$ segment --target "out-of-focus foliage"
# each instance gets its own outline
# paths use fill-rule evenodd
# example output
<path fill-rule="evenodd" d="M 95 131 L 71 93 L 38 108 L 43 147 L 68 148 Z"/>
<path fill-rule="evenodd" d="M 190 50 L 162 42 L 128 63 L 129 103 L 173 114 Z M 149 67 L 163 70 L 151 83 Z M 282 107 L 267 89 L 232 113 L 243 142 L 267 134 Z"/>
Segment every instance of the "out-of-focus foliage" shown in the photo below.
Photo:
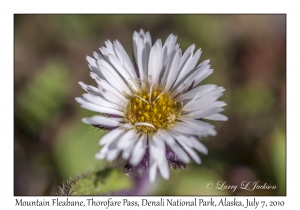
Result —
<path fill-rule="evenodd" d="M 14 195 L 56 195 L 63 182 L 71 177 L 111 166 L 117 167 L 103 179 L 103 173 L 90 194 L 99 194 L 130 187 L 131 183 L 118 164 L 95 160 L 95 154 L 100 148 L 98 141 L 105 132 L 82 123 L 81 118 L 92 116 L 94 113 L 81 109 L 74 99 L 84 93 L 78 84 L 78 80 L 88 84 L 97 85 L 89 76 L 89 70 L 85 57 L 98 50 L 107 39 L 120 41 L 130 56 L 133 52 L 132 39 L 133 32 L 142 28 L 151 33 L 153 42 L 160 38 L 163 42 L 170 33 L 177 35 L 179 44 L 183 51 L 192 44 L 203 51 L 200 60 L 210 59 L 214 73 L 200 84 L 215 84 L 226 87 L 225 95 L 221 98 L 227 103 L 224 114 L 230 118 L 227 122 L 213 122 L 219 135 L 202 139 L 209 152 L 206 156 L 200 154 L 202 161 L 201 166 L 191 162 L 186 170 L 172 170 L 170 180 L 158 179 L 156 183 L 148 185 L 147 193 L 151 195 L 286 195 L 286 51 L 286 15 L 15 15 L 15 52 L 14 91 L 15 95 L 14 136 Z M 234 191 L 226 189 L 217 189 L 218 183 L 240 186 L 243 181 L 256 182 L 276 186 L 276 189 L 255 190 L 251 191 L 239 189 Z M 90 186 L 95 183 L 90 180 L 84 179 L 78 184 Z M 208 181 L 215 184 L 211 190 L 207 188 Z M 89 194 L 83 191 L 77 191 L 77 194 Z M 114 182 L 101 183 L 106 179 Z"/>
<path fill-rule="evenodd" d="M 280 128 L 277 130 L 275 130 L 271 137 L 272 138 L 270 147 L 269 148 L 269 152 L 274 175 L 275 175 L 276 182 L 278 183 L 278 190 L 279 194 L 285 194 L 286 180 L 286 170 L 282 170 L 286 168 L 286 143 L 285 139 L 286 135 L 284 131 Z"/>
<path fill-rule="evenodd" d="M 64 126 L 64 131 L 59 134 L 57 138 L 57 144 L 55 145 L 54 154 L 55 161 L 63 177 L 67 177 L 71 174 L 83 173 L 83 174 L 87 171 L 91 171 L 95 170 L 95 166 L 102 167 L 105 161 L 100 161 L 95 159 L 95 153 L 99 151 L 98 145 L 98 141 L 102 136 L 104 132 L 100 130 L 84 124 L 76 122 L 75 120 Z M 78 122 L 80 122 L 83 117 L 91 113 L 89 111 L 79 111 L 83 114 L 77 115 Z"/>
<path fill-rule="evenodd" d="M 75 195 L 104 195 L 108 193 L 117 192 L 126 189 L 131 189 L 132 185 L 131 181 L 128 176 L 124 176 L 124 174 L 120 174 L 116 169 L 110 168 L 106 168 L 93 172 L 86 173 L 82 175 L 79 175 L 69 180 L 65 183 L 63 185 L 60 189 L 60 195 L 66 195 L 64 196 Z"/>
<path fill-rule="evenodd" d="M 66 97 L 67 89 L 64 85 L 68 78 L 68 69 L 62 64 L 54 62 L 50 64 L 40 72 L 38 72 L 32 80 L 30 84 L 25 89 L 20 92 L 16 98 L 16 103 L 18 107 L 15 111 L 18 117 L 20 117 L 18 120 L 20 124 L 24 126 L 29 132 L 37 132 L 50 121 L 55 113 L 59 112 L 64 102 L 64 98 Z"/>

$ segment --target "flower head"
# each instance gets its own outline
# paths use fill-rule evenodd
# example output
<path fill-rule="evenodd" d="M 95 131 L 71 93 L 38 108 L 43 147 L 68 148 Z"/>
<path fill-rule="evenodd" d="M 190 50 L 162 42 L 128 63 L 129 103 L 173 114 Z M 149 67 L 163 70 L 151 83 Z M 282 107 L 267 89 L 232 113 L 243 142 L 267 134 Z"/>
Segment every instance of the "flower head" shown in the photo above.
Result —
<path fill-rule="evenodd" d="M 204 120 L 227 120 L 227 117 L 218 113 L 224 110 L 225 103 L 217 100 L 223 93 L 225 89 L 212 84 L 196 86 L 214 71 L 209 66 L 209 59 L 196 66 L 201 54 L 200 48 L 194 53 L 195 45 L 191 45 L 183 54 L 177 42 L 177 37 L 171 34 L 162 46 L 161 40 L 157 40 L 153 46 L 149 32 L 140 31 L 133 34 L 134 62 L 132 62 L 122 46 L 117 40 L 113 42 L 105 41 L 105 47 L 100 48 L 101 54 L 94 52 L 94 58 L 86 57 L 91 71 L 90 75 L 97 83 L 98 87 L 89 86 L 79 81 L 80 86 L 87 92 L 81 97 L 76 99 L 83 108 L 103 114 L 83 119 L 83 122 L 101 128 L 111 130 L 100 139 L 101 151 L 96 154 L 96 158 L 112 161 L 121 155 L 123 159 L 128 160 L 126 167 L 128 171 L 143 164 L 143 169 L 149 172 L 150 180 L 154 181 L 158 169 L 164 179 L 169 179 L 169 166 L 185 168 L 185 163 L 190 162 L 190 157 L 200 165 L 201 161 L 195 150 L 207 155 L 207 149 L 197 138 L 217 134 L 213 126 Z"/>

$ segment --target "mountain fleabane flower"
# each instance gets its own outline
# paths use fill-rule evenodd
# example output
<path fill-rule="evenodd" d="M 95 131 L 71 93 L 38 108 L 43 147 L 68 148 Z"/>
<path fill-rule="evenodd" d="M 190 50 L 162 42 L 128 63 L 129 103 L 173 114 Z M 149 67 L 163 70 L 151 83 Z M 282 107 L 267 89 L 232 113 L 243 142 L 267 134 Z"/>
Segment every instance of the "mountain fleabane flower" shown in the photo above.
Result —
<path fill-rule="evenodd" d="M 99 144 L 103 147 L 96 155 L 96 159 L 106 159 L 111 162 L 119 156 L 128 161 L 127 168 L 138 167 L 140 163 L 149 174 L 150 180 L 154 182 L 158 169 L 163 178 L 168 179 L 170 174 L 169 167 L 180 166 L 190 161 L 190 157 L 199 165 L 201 161 L 195 150 L 207 155 L 207 148 L 199 141 L 200 137 L 217 135 L 214 127 L 204 120 L 215 120 L 226 121 L 227 117 L 219 113 L 224 110 L 225 103 L 217 100 L 223 93 L 225 89 L 212 84 L 197 86 L 201 81 L 210 75 L 213 71 L 210 67 L 208 59 L 196 66 L 201 54 L 201 48 L 194 53 L 195 45 L 191 45 L 183 54 L 178 44 L 176 44 L 177 38 L 171 33 L 163 45 L 159 38 L 152 47 L 151 35 L 142 30 L 133 33 L 134 61 L 133 63 L 119 41 L 105 41 L 105 47 L 100 48 L 100 53 L 94 52 L 94 58 L 88 56 L 87 60 L 91 70 L 90 75 L 97 82 L 97 87 L 92 86 L 79 82 L 80 86 L 87 92 L 75 100 L 84 108 L 102 114 L 88 118 L 84 118 L 83 122 L 110 131 L 101 138 Z"/>

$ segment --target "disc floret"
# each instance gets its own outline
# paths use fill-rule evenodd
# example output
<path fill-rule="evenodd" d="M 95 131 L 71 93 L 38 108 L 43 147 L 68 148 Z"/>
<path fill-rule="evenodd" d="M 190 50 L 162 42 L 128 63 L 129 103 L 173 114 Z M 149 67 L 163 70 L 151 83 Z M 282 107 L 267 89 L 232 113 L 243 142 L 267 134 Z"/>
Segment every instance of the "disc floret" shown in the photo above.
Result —
<path fill-rule="evenodd" d="M 158 87 L 154 88 L 153 85 L 151 87 L 145 88 L 129 97 L 129 101 L 125 113 L 125 121 L 134 125 L 136 129 L 140 132 L 145 133 L 153 133 L 160 129 L 166 129 L 174 125 L 174 121 L 180 116 L 181 105 L 173 100 L 169 93 Z"/>

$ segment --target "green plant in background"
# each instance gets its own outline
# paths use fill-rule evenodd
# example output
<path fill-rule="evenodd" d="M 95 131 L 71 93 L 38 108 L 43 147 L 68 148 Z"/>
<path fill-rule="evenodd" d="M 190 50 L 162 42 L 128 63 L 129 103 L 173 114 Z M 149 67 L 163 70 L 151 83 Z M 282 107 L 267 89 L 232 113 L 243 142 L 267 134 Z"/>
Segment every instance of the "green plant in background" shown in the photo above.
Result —
<path fill-rule="evenodd" d="M 276 180 L 278 184 L 278 195 L 285 195 L 286 193 L 286 171 L 282 169 L 286 169 L 286 143 L 285 141 L 286 137 L 286 133 L 280 128 L 279 128 L 272 134 L 271 139 L 271 141 L 269 147 L 269 154 L 271 161 L 272 167 Z"/>
<path fill-rule="evenodd" d="M 54 115 L 58 113 L 62 108 L 64 104 L 68 89 L 65 85 L 67 83 L 69 74 L 68 69 L 64 63 L 60 62 L 53 62 L 47 66 L 37 75 L 33 78 L 31 83 L 20 93 L 17 96 L 16 101 L 17 107 L 16 111 L 18 118 L 19 124 L 26 127 L 25 129 L 35 134 L 52 119 Z"/>
<path fill-rule="evenodd" d="M 105 131 L 93 128 L 86 126 L 82 126 L 74 120 L 69 123 L 65 125 L 63 132 L 60 133 L 57 138 L 57 143 L 54 149 L 54 155 L 55 161 L 59 169 L 62 176 L 66 178 L 72 175 L 79 173 L 85 173 L 85 171 L 91 171 L 98 167 L 104 167 L 104 162 L 100 161 L 96 161 L 93 154 L 97 151 L 97 147 L 98 141 L 105 132 Z M 86 111 L 81 111 L 79 115 L 74 116 L 73 118 L 82 116 L 90 113 Z"/>
<path fill-rule="evenodd" d="M 75 177 L 70 179 L 64 183 L 62 187 L 59 188 L 59 193 L 64 196 L 75 195 L 103 195 L 107 194 L 126 189 L 130 189 L 132 186 L 131 180 L 126 176 L 120 174 L 118 170 L 111 168 L 107 168 L 93 172 L 86 173 L 82 175 L 78 175 Z"/>

